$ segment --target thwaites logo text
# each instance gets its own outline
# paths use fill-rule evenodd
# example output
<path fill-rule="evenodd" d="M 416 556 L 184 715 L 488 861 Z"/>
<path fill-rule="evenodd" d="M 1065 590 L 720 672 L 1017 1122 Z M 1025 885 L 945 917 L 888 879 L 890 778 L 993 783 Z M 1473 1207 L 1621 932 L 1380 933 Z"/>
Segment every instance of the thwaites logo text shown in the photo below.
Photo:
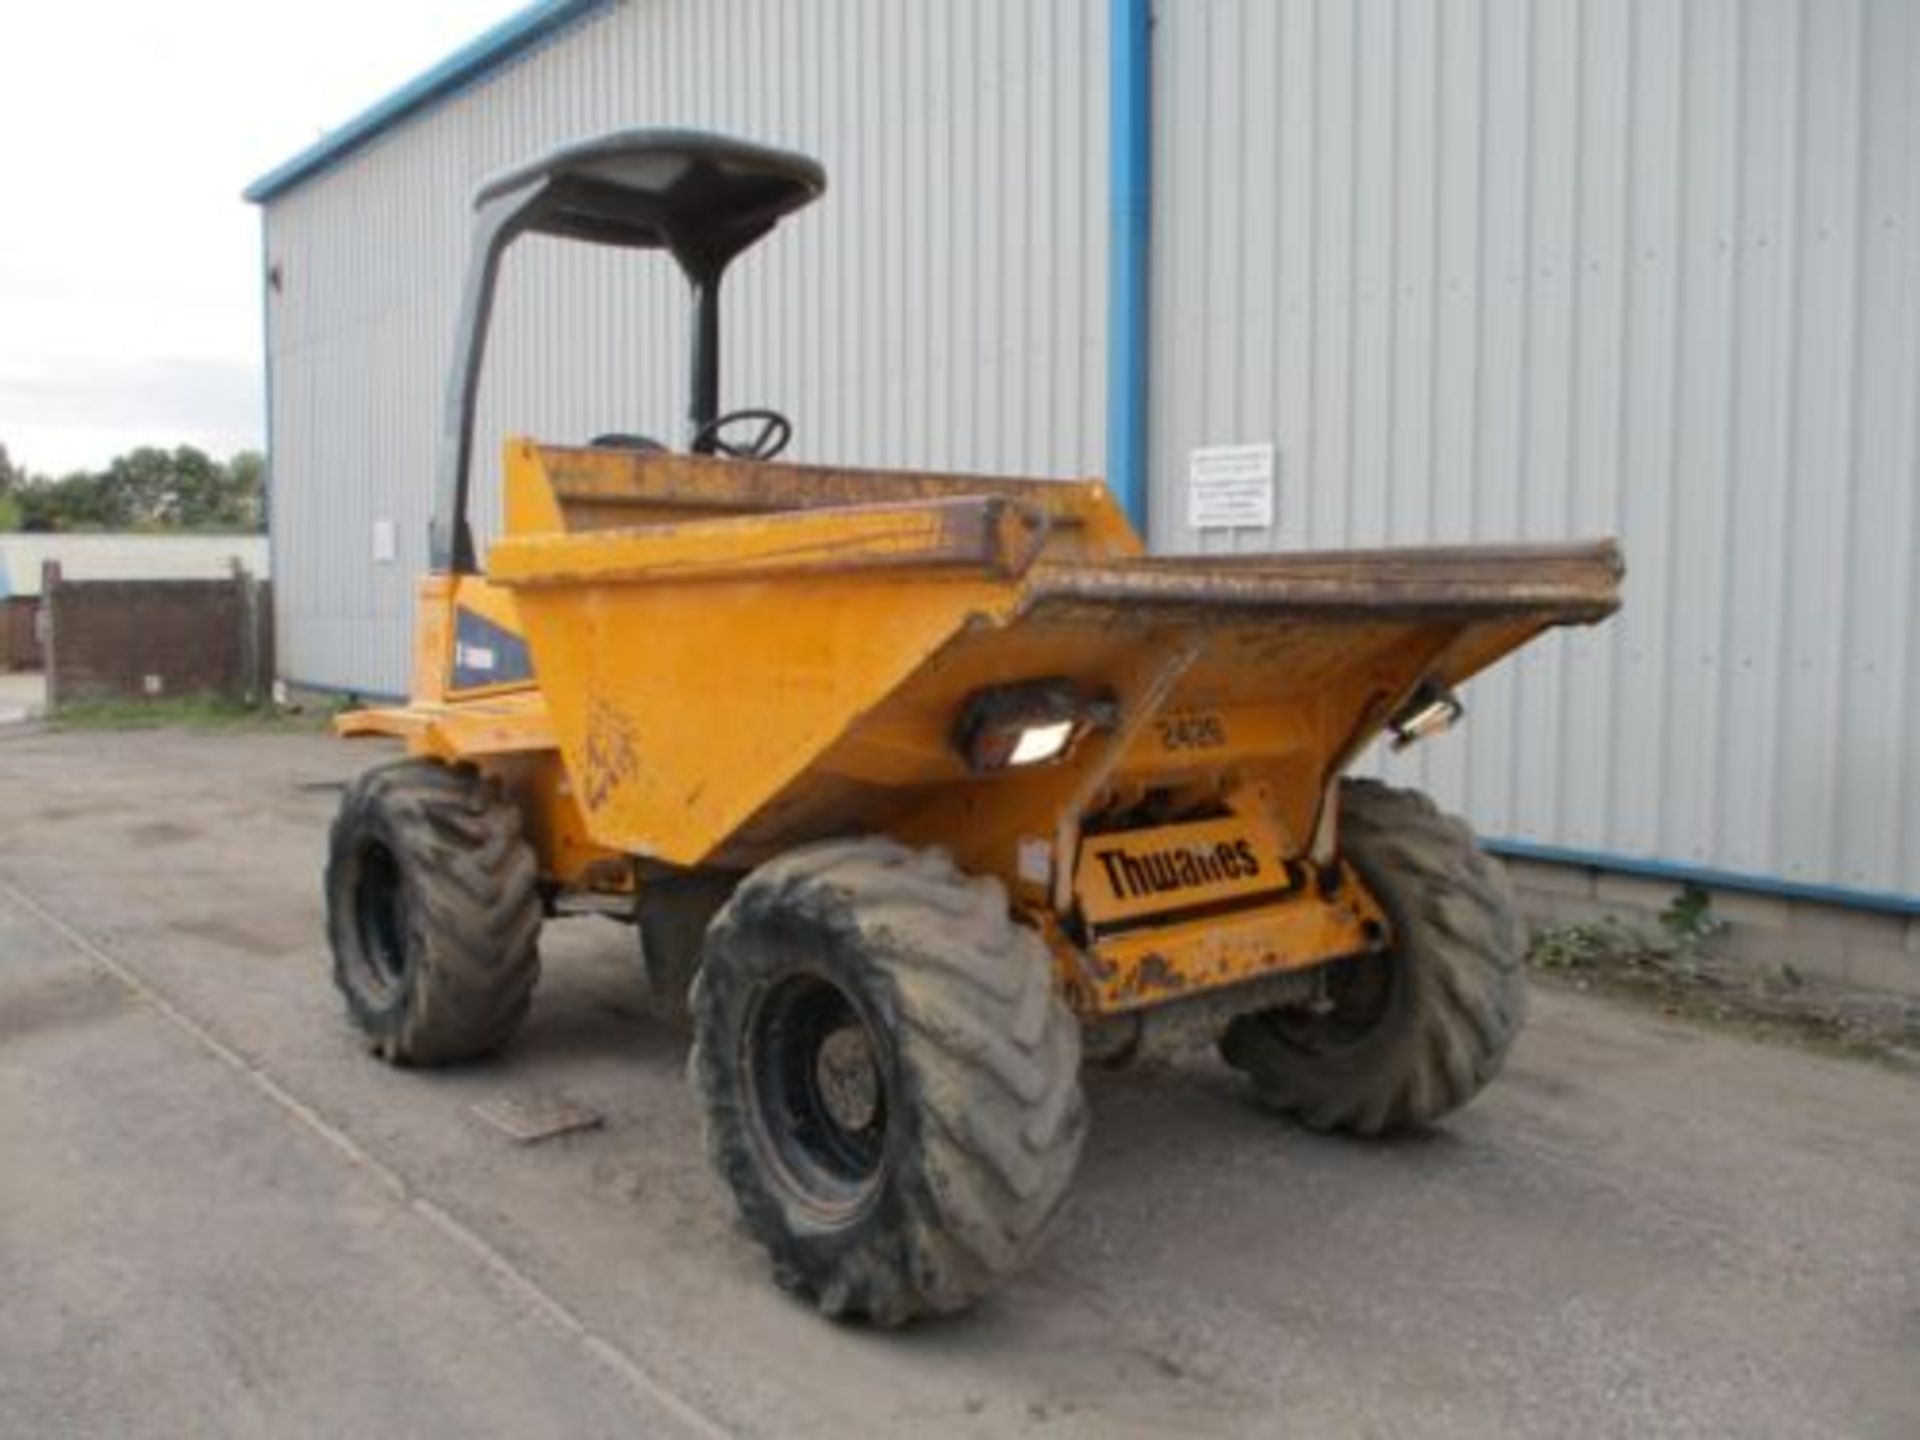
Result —
<path fill-rule="evenodd" d="M 1208 848 L 1186 848 L 1133 852 L 1117 847 L 1095 850 L 1115 897 L 1133 899 L 1258 877 L 1262 872 L 1260 862 L 1251 842 L 1243 840 L 1222 841 Z"/>

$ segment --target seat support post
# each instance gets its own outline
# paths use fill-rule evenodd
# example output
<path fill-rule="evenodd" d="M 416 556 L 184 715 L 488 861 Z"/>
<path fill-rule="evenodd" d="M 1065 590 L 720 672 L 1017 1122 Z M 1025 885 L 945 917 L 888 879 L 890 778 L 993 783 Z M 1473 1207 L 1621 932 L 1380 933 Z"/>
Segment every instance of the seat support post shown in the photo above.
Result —
<path fill-rule="evenodd" d="M 714 454 L 716 437 L 709 435 L 694 444 L 693 439 L 718 416 L 720 395 L 720 314 L 719 307 L 720 273 L 693 280 L 694 297 L 689 394 L 689 440 L 691 449 L 700 454 Z"/>

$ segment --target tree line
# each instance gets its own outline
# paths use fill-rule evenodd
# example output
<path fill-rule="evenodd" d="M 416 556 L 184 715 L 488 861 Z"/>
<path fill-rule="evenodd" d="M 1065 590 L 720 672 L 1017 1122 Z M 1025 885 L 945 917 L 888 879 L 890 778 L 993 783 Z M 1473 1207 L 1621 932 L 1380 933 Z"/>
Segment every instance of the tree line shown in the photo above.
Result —
<path fill-rule="evenodd" d="M 57 478 L 31 473 L 15 464 L 0 442 L 0 531 L 202 531 L 255 532 L 265 529 L 265 458 L 256 451 L 240 451 L 222 463 L 193 446 L 137 448 L 112 460 L 100 471 L 75 471 Z"/>

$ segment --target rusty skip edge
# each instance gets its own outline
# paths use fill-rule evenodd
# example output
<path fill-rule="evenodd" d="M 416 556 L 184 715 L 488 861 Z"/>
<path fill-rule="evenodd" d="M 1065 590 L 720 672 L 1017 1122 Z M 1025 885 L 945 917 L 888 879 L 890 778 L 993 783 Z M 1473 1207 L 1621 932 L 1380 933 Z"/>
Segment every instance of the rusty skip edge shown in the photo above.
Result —
<path fill-rule="evenodd" d="M 682 454 L 621 454 L 622 465 L 609 472 L 606 452 L 544 445 L 541 450 L 557 498 L 713 511 L 716 515 L 777 513 L 794 510 L 852 508 L 867 505 L 996 498 L 1011 499 L 1058 512 L 1062 502 L 1105 495 L 1104 483 L 1096 478 L 1062 481 L 1007 475 L 881 470 L 774 462 L 750 464 Z M 1054 513 L 1055 525 L 1075 523 L 1072 514 Z"/>
<path fill-rule="evenodd" d="M 1205 556 L 1162 555 L 1138 558 L 1137 567 L 1153 570 L 1179 570 L 1201 565 L 1212 571 L 1273 571 L 1298 576 L 1350 577 L 1403 571 L 1411 573 L 1457 572 L 1479 574 L 1504 569 L 1540 570 L 1546 568 L 1602 569 L 1616 582 L 1624 578 L 1625 564 L 1617 542 L 1607 537 L 1563 542 L 1410 545 L 1366 548 L 1239 553 Z"/>
<path fill-rule="evenodd" d="M 904 570 L 961 570 L 1009 581 L 1026 573 L 1040 553 L 1052 526 L 1048 514 L 1035 506 L 998 495 L 775 513 L 754 519 L 755 536 L 733 552 L 673 556 L 674 545 L 718 541 L 738 534 L 739 518 L 721 518 L 589 532 L 583 536 L 509 538 L 495 543 L 489 578 L 508 588 L 533 588 L 590 582 L 657 583 L 828 576 Z M 625 555 L 599 546 L 644 545 L 643 553 Z"/>
<path fill-rule="evenodd" d="M 1156 557 L 1093 565 L 1045 564 L 1035 570 L 1027 598 L 1029 605 L 1095 603 L 1172 606 L 1205 611 L 1294 612 L 1330 619 L 1461 619 L 1534 616 L 1563 622 L 1593 623 L 1617 611 L 1625 563 L 1612 540 L 1565 546 L 1466 547 L 1225 557 Z"/>

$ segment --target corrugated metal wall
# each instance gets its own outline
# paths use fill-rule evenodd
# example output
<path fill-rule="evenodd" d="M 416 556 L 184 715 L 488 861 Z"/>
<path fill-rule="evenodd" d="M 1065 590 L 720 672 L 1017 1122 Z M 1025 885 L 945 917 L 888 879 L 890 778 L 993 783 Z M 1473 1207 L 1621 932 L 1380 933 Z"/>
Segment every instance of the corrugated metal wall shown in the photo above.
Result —
<path fill-rule="evenodd" d="M 406 685 L 411 583 L 422 566 L 442 389 L 465 250 L 467 202 L 478 180 L 564 141 L 618 127 L 659 123 L 714 128 L 812 153 L 828 166 L 830 193 L 734 270 L 726 299 L 723 403 L 776 405 L 796 417 L 795 458 L 1072 476 L 1100 471 L 1104 434 L 1106 195 L 1106 0 L 1035 4 L 1020 0 L 627 0 L 268 205 L 267 260 L 281 278 L 268 303 L 281 668 L 308 684 L 398 692 Z M 555 439 L 634 429 L 677 438 L 683 425 L 686 312 L 682 283 L 668 264 L 531 241 L 509 255 L 481 405 L 478 492 L 488 499 L 505 426 Z M 373 526 L 392 519 L 399 545 L 393 563 L 373 560 Z"/>
<path fill-rule="evenodd" d="M 1507 841 L 1920 899 L 1920 763 L 1905 727 L 1920 710 L 1920 473 L 1920 6 L 1909 0 L 1160 0 L 1156 25 L 1152 473 L 1157 547 L 1189 550 L 1620 533 L 1629 551 L 1628 609 L 1608 628 L 1551 640 L 1473 688 L 1470 724 L 1398 766 Z M 628 123 L 704 124 L 814 152 L 830 167 L 830 197 L 741 266 L 730 294 L 726 396 L 790 409 L 802 457 L 1066 474 L 1097 471 L 1103 459 L 1107 0 L 630 0 L 271 204 L 267 252 L 283 283 L 269 307 L 282 661 L 293 679 L 365 689 L 403 688 L 410 586 L 419 567 L 468 193 L 479 178 L 564 139 Z M 495 456 L 503 422 L 556 438 L 635 428 L 678 433 L 684 306 L 672 275 L 574 251 L 565 262 L 524 245 L 510 261 L 482 418 L 482 456 Z M 1279 520 L 1272 532 L 1200 537 L 1184 527 L 1185 458 L 1193 445 L 1262 440 L 1279 446 Z M 397 562 L 372 562 L 372 524 L 397 522 Z"/>
<path fill-rule="evenodd" d="M 1626 612 L 1607 628 L 1551 640 L 1472 688 L 1468 726 L 1393 766 L 1467 810 L 1487 834 L 1537 844 L 1920 899 L 1920 568 L 1915 565 L 1920 487 L 1920 4 L 1893 0 L 1162 0 L 1155 37 L 1154 542 L 1169 550 L 1258 549 L 1395 541 L 1622 535 L 1629 560 Z M 1271 532 L 1198 535 L 1185 527 L 1186 453 L 1197 444 L 1270 441 L 1279 447 L 1278 521 Z"/>

